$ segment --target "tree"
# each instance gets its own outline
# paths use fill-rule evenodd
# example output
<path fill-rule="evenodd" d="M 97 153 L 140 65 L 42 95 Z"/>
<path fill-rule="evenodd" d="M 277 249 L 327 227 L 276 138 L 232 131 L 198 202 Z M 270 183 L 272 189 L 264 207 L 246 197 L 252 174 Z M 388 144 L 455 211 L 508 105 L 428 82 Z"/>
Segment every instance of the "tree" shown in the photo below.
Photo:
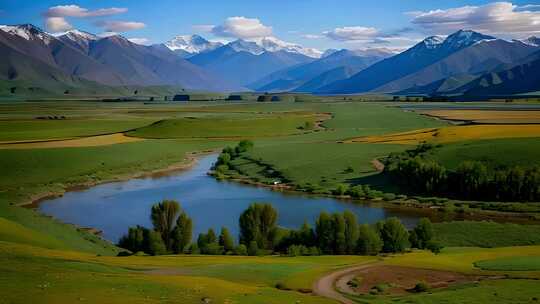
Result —
<path fill-rule="evenodd" d="M 217 237 L 215 231 L 211 228 L 209 228 L 206 235 L 207 244 L 217 243 Z"/>
<path fill-rule="evenodd" d="M 254 145 L 252 141 L 248 140 L 242 140 L 242 142 L 241 140 L 237 146 L 236 145 L 235 152 L 238 154 L 245 152 L 253 148 Z"/>
<path fill-rule="evenodd" d="M 193 225 L 192 220 L 185 212 L 181 212 L 180 216 L 177 218 L 175 227 L 172 234 L 173 242 L 173 253 L 182 253 L 187 247 L 190 243 L 192 238 L 192 233 Z"/>
<path fill-rule="evenodd" d="M 382 241 L 378 232 L 367 224 L 362 224 L 359 228 L 358 238 L 357 245 L 357 253 L 361 255 L 374 255 L 378 254 L 381 250 L 383 245 Z"/>
<path fill-rule="evenodd" d="M 318 246 L 323 254 L 332 254 L 334 246 L 334 239 L 333 222 L 331 216 L 325 212 L 321 212 L 316 222 L 316 235 Z"/>
<path fill-rule="evenodd" d="M 174 226 L 174 222 L 180 210 L 180 206 L 177 201 L 169 200 L 165 200 L 161 202 L 153 205 L 151 211 L 151 220 L 155 230 L 159 232 L 165 245 L 168 250 L 172 249 L 171 234 Z"/>
<path fill-rule="evenodd" d="M 249 256 L 256 256 L 258 254 L 259 250 L 259 248 L 256 241 L 255 242 L 254 240 L 249 243 L 249 246 L 247 250 Z"/>
<path fill-rule="evenodd" d="M 345 229 L 346 231 L 344 216 L 340 213 L 336 213 L 332 215 L 333 226 L 334 238 L 334 245 L 333 250 L 334 254 L 342 255 L 346 253 L 347 243 L 346 244 Z"/>
<path fill-rule="evenodd" d="M 475 161 L 465 161 L 460 164 L 456 170 L 456 180 L 458 187 L 458 194 L 466 198 L 472 198 L 476 197 L 481 190 L 486 184 L 488 179 L 487 168 L 483 163 Z"/>
<path fill-rule="evenodd" d="M 417 241 L 417 246 L 414 246 L 411 241 L 411 246 L 414 247 L 421 249 L 425 249 L 427 245 L 427 244 L 433 237 L 433 227 L 431 221 L 427 218 L 421 218 L 414 230 L 414 235 L 416 235 Z"/>
<path fill-rule="evenodd" d="M 222 246 L 224 251 L 227 252 L 232 251 L 234 248 L 234 242 L 230 234 L 228 229 L 226 227 L 222 227 L 221 232 L 219 239 L 219 245 Z"/>
<path fill-rule="evenodd" d="M 217 237 L 213 229 L 211 228 L 209 229 L 208 229 L 207 233 L 200 233 L 197 240 L 197 244 L 201 254 L 221 254 L 222 252 L 222 248 L 218 243 Z"/>
<path fill-rule="evenodd" d="M 145 232 L 146 228 L 137 225 L 136 227 L 130 227 L 127 235 L 122 236 L 118 244 L 119 247 L 126 249 L 134 253 L 140 251 L 145 251 Z"/>
<path fill-rule="evenodd" d="M 358 225 L 356 215 L 347 209 L 343 214 L 345 222 L 345 250 L 347 254 L 354 254 L 356 250 L 358 237 Z"/>
<path fill-rule="evenodd" d="M 385 221 L 381 231 L 381 238 L 383 242 L 383 251 L 390 253 L 403 252 L 408 245 L 408 233 L 406 229 L 402 224 L 398 218 L 392 217 Z"/>
<path fill-rule="evenodd" d="M 262 204 L 254 203 L 242 213 L 239 220 L 240 232 L 240 243 L 249 244 L 253 241 L 257 242 L 258 248 L 272 250 L 274 246 L 277 226 L 277 211 L 269 204 Z"/>
<path fill-rule="evenodd" d="M 167 249 L 165 243 L 164 243 L 160 232 L 154 230 L 150 230 L 149 229 L 145 230 L 146 233 L 145 238 L 147 251 L 146 252 L 152 255 L 160 255 L 165 254 L 167 253 Z"/>

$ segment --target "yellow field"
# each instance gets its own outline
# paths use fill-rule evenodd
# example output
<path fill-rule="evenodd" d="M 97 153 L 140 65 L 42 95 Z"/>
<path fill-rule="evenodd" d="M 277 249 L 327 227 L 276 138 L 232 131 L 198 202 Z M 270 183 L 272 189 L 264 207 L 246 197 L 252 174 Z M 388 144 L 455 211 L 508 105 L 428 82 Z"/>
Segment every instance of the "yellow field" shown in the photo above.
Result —
<path fill-rule="evenodd" d="M 81 138 L 58 140 L 53 140 L 33 142 L 26 142 L 22 141 L 16 142 L 0 142 L 0 149 L 29 149 L 52 148 L 81 147 L 103 146 L 140 141 L 145 140 L 144 138 L 129 137 L 121 133 L 115 133 L 115 134 L 92 136 Z"/>
<path fill-rule="evenodd" d="M 455 126 L 440 128 L 421 129 L 407 132 L 390 134 L 378 136 L 370 136 L 355 138 L 345 141 L 347 143 L 379 143 L 400 144 L 415 145 L 422 142 L 435 143 L 445 143 L 472 140 L 507 138 L 515 138 L 540 137 L 540 125 L 469 125 L 465 126 Z"/>
<path fill-rule="evenodd" d="M 540 111 L 510 111 L 488 110 L 436 110 L 420 111 L 419 113 L 444 119 L 453 120 L 458 120 L 471 121 L 481 123 L 540 123 Z"/>

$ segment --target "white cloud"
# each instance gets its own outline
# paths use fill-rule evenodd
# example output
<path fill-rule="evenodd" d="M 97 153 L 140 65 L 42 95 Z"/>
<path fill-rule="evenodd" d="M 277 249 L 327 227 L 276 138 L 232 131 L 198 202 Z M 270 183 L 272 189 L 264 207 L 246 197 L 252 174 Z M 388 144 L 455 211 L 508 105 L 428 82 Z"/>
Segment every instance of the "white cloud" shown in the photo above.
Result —
<path fill-rule="evenodd" d="M 140 22 L 118 21 L 113 21 L 110 20 L 106 21 L 100 21 L 95 24 L 100 27 L 101 27 L 107 32 L 123 32 L 140 29 L 141 29 L 147 26 L 144 23 Z"/>
<path fill-rule="evenodd" d="M 192 27 L 195 32 L 204 33 L 211 33 L 213 29 L 216 26 L 212 25 L 193 25 Z"/>
<path fill-rule="evenodd" d="M 85 8 L 80 7 L 77 5 L 61 5 L 59 6 L 50 7 L 44 14 L 47 17 L 75 17 L 80 18 L 95 17 L 106 16 L 124 13 L 129 10 L 126 8 L 114 8 L 116 7 L 109 8 L 105 8 L 92 11 Z"/>
<path fill-rule="evenodd" d="M 312 34 L 305 34 L 300 37 L 302 37 L 306 39 L 320 39 L 324 37 L 322 35 Z"/>
<path fill-rule="evenodd" d="M 72 25 L 68 23 L 66 19 L 62 17 L 48 17 L 50 18 L 46 18 L 45 23 L 47 30 L 54 33 L 67 31 L 73 29 Z"/>
<path fill-rule="evenodd" d="M 375 37 L 379 34 L 378 30 L 372 27 L 355 26 L 351 27 L 345 27 L 337 28 L 331 31 L 326 31 L 322 34 L 331 39 L 339 41 L 360 41 L 373 39 Z"/>
<path fill-rule="evenodd" d="M 495 34 L 517 35 L 535 33 L 540 32 L 540 13 L 538 5 L 530 5 L 518 6 L 508 2 L 497 2 L 479 6 L 466 6 L 442 10 L 440 9 L 424 12 L 412 12 L 408 14 L 413 17 L 412 23 L 430 31 L 442 34 L 446 34 L 461 29 L 470 29 L 486 33 Z"/>
<path fill-rule="evenodd" d="M 228 17 L 222 25 L 214 26 L 211 31 L 214 35 L 224 37 L 231 37 L 245 39 L 249 39 L 265 37 L 272 36 L 272 27 L 262 24 L 259 19 L 242 17 Z"/>
<path fill-rule="evenodd" d="M 129 38 L 128 40 L 133 43 L 141 45 L 148 45 L 150 42 L 150 40 L 146 38 Z"/>

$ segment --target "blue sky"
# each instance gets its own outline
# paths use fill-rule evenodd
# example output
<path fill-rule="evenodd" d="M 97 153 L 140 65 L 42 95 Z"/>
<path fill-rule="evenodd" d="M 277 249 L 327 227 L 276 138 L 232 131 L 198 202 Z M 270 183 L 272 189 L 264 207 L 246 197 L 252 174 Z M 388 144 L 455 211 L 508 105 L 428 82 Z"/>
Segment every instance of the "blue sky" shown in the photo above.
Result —
<path fill-rule="evenodd" d="M 253 39 L 263 36 L 274 36 L 282 40 L 320 49 L 345 47 L 349 48 L 386 47 L 403 48 L 428 35 L 437 34 L 445 35 L 460 28 L 468 28 L 507 38 L 524 38 L 540 31 L 540 0 L 504 2 L 482 1 L 391 1 L 385 0 L 371 1 L 349 0 L 282 0 L 260 1 L 220 0 L 212 1 L 136 0 L 35 1 L 1 0 L 0 5 L 0 23 L 7 24 L 33 23 L 52 32 L 76 28 L 99 34 L 106 32 L 119 33 L 129 38 L 145 39 L 147 43 L 157 43 L 166 41 L 177 35 L 198 33 L 210 39 L 231 40 L 238 38 Z"/>

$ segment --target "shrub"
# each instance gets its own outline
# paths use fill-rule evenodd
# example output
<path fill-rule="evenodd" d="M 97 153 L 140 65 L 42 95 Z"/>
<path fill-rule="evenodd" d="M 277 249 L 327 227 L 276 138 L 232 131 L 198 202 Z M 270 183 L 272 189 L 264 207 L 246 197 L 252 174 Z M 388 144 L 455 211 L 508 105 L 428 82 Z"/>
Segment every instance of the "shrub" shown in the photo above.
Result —
<path fill-rule="evenodd" d="M 234 253 L 237 255 L 242 256 L 246 256 L 248 255 L 248 251 L 246 246 L 244 244 L 240 244 L 235 248 Z"/>
<path fill-rule="evenodd" d="M 417 293 L 424 292 L 428 291 L 429 289 L 429 285 L 427 283 L 423 282 L 420 282 L 416 284 L 415 287 L 413 287 L 412 291 Z"/>

